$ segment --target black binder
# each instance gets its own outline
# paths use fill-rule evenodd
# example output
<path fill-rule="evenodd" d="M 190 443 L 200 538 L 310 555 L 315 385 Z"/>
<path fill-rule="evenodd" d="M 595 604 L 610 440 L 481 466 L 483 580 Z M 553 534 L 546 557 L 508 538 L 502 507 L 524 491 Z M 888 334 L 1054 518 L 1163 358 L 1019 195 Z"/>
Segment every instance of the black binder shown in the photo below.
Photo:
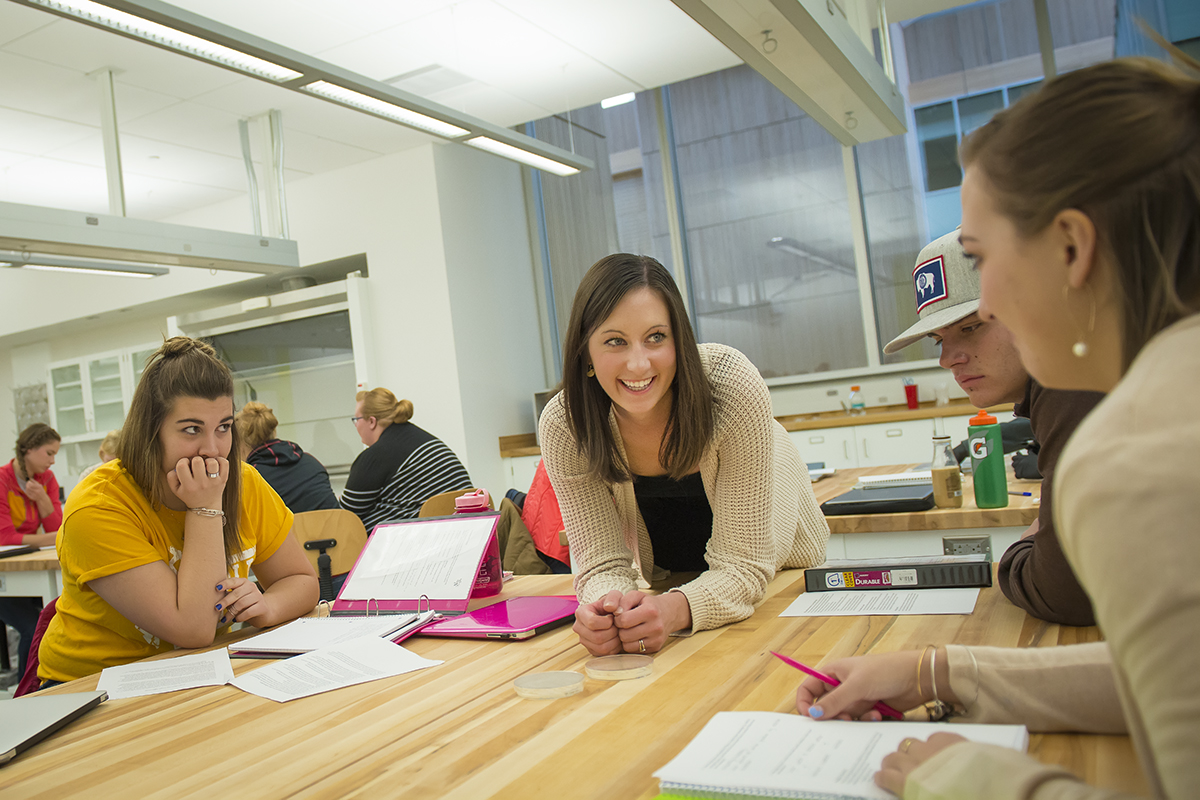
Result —
<path fill-rule="evenodd" d="M 821 505 L 821 511 L 827 516 L 881 513 L 895 513 L 924 511 L 934 507 L 933 487 L 930 483 L 921 485 L 867 488 L 856 488 L 829 500 Z"/>

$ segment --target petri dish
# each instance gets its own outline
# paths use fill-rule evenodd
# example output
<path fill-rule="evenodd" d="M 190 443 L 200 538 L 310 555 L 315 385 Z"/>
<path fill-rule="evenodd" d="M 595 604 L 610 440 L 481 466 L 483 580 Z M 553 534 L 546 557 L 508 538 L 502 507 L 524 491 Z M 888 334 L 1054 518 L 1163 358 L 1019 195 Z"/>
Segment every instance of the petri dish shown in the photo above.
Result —
<path fill-rule="evenodd" d="M 599 680 L 617 681 L 635 679 L 645 677 L 652 673 L 653 658 L 647 655 L 633 654 L 605 656 L 588 661 L 585 665 L 585 671 L 589 677 Z"/>
<path fill-rule="evenodd" d="M 575 672 L 563 671 L 551 671 L 520 676 L 513 681 L 514 688 L 519 696 L 530 699 L 558 699 L 580 693 L 583 688 L 583 675 Z"/>

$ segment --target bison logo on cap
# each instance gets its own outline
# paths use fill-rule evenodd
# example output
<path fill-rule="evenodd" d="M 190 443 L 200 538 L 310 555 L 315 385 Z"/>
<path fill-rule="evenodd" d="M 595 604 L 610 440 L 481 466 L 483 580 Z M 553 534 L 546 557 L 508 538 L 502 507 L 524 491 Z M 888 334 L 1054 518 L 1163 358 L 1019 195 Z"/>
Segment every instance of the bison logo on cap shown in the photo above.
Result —
<path fill-rule="evenodd" d="M 919 313 L 931 304 L 946 299 L 948 295 L 944 261 L 941 255 L 919 264 L 914 268 L 913 275 L 916 297 L 917 312 Z"/>

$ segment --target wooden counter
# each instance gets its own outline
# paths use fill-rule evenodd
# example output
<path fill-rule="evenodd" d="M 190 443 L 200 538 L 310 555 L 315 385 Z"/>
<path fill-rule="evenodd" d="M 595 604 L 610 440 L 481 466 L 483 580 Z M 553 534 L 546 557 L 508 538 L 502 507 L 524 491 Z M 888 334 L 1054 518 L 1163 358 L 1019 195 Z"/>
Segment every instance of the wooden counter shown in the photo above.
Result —
<path fill-rule="evenodd" d="M 851 416 L 842 411 L 833 411 L 808 414 L 780 416 L 776 418 L 787 431 L 809 430 L 862 425 L 883 424 L 914 420 L 940 418 L 956 416 L 974 416 L 979 410 L 966 400 L 954 400 L 949 405 L 938 407 L 932 402 L 922 403 L 918 409 L 910 409 L 902 405 L 869 407 L 864 414 Z M 533 433 L 499 437 L 499 449 L 502 458 L 515 458 L 529 456 L 540 456 L 540 449 Z M 993 414 L 1012 411 L 1013 404 L 1002 404 L 986 409 Z"/>
<path fill-rule="evenodd" d="M 975 503 L 971 476 L 963 476 L 964 504 L 958 509 L 932 509 L 928 511 L 885 514 L 864 514 L 826 517 L 832 534 L 879 533 L 885 532 L 1015 527 L 1028 527 L 1038 516 L 1041 481 L 1016 479 L 1009 475 L 1009 486 L 1012 491 L 1030 491 L 1033 497 L 1009 496 L 1009 506 L 996 509 L 979 509 Z M 903 473 L 912 465 L 889 466 L 840 470 L 836 473 L 812 485 L 818 505 L 853 488 L 861 475 L 877 475 Z"/>
<path fill-rule="evenodd" d="M 1049 646 L 1100 639 L 1096 628 L 1069 628 L 1036 621 L 1004 600 L 996 588 L 983 589 L 975 613 L 969 616 L 782 618 L 778 616 L 803 588 L 802 571 L 784 571 L 770 584 L 767 599 L 750 620 L 672 641 L 655 659 L 653 676 L 615 684 L 586 679 L 583 694 L 555 701 L 522 700 L 510 687 L 518 675 L 549 670 L 581 671 L 588 657 L 568 627 L 520 643 L 413 638 L 405 646 L 424 656 L 447 662 L 438 667 L 280 704 L 225 686 L 107 702 L 0 770 L 0 796 L 6 798 L 253 797 L 555 798 L 653 798 L 659 789 L 651 774 L 677 754 L 718 710 L 793 711 L 798 673 L 767 654 L 773 648 L 815 666 L 839 656 L 912 648 L 937 641 L 1015 646 Z M 1034 758 L 1061 765 L 1101 787 L 1137 792 L 1146 790 L 1127 736 L 1033 735 L 1030 750 Z M 521 577 L 507 585 L 504 595 L 570 592 L 569 576 Z M 92 689 L 94 676 L 49 691 L 58 692 Z M 251 670 L 261 662 L 234 660 L 235 673 Z"/>
<path fill-rule="evenodd" d="M 61 573 L 55 550 L 51 549 L 0 559 L 0 597 L 41 597 L 44 603 L 61 594 Z"/>

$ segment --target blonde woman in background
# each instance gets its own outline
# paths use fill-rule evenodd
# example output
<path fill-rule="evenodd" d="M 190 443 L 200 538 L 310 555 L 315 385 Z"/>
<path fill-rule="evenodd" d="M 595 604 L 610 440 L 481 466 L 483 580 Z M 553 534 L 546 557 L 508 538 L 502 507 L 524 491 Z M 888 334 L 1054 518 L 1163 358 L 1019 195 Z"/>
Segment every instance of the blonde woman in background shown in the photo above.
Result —
<path fill-rule="evenodd" d="M 243 460 L 256 468 L 266 481 L 280 496 L 293 513 L 340 508 L 337 498 L 332 489 L 327 471 L 318 459 L 302 450 L 299 445 L 276 437 L 278 421 L 271 408 L 261 402 L 247 402 L 235 418 Z"/>
<path fill-rule="evenodd" d="M 92 465 L 84 469 L 80 476 L 81 480 L 86 477 L 99 466 L 117 458 L 120 439 L 120 430 L 110 430 L 102 441 L 98 450 L 98 455 L 100 462 Z"/>
<path fill-rule="evenodd" d="M 472 488 L 471 479 L 456 455 L 441 440 L 410 422 L 414 406 L 409 400 L 399 400 L 388 389 L 377 388 L 357 393 L 355 412 L 351 420 L 367 449 L 355 458 L 340 504 L 360 517 L 368 531 L 383 522 L 416 518 L 422 504 L 432 496 L 449 491 Z"/>

